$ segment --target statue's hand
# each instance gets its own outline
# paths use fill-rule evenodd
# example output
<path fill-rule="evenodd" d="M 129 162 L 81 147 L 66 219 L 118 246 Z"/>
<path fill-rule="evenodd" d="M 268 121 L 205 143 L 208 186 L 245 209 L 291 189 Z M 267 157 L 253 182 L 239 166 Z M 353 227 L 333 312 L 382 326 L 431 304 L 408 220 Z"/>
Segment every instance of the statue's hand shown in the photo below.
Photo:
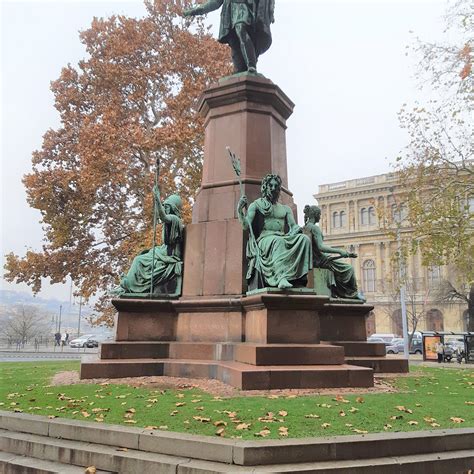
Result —
<path fill-rule="evenodd" d="M 341 257 L 346 258 L 347 258 L 351 255 L 349 253 L 345 251 L 341 251 L 340 253 Z"/>
<path fill-rule="evenodd" d="M 358 254 L 354 253 L 349 253 L 348 256 L 350 258 L 357 258 L 358 256 Z"/>
<path fill-rule="evenodd" d="M 247 209 L 248 207 L 248 200 L 246 196 L 244 195 L 242 195 L 239 200 L 237 209 L 238 209 L 239 214 L 242 214 L 244 209 Z"/>
<path fill-rule="evenodd" d="M 302 233 L 303 231 L 302 227 L 296 225 L 289 231 L 288 235 L 296 235 Z"/>
<path fill-rule="evenodd" d="M 158 186 L 156 184 L 153 188 L 153 193 L 155 198 L 159 200 L 160 198 L 160 190 Z"/>

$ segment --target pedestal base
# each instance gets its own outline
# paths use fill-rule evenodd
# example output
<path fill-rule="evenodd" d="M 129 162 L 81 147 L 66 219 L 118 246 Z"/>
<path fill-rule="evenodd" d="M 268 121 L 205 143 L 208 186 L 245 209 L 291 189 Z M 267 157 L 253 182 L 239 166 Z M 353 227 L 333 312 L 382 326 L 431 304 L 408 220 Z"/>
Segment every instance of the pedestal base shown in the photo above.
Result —
<path fill-rule="evenodd" d="M 171 301 L 117 300 L 112 301 L 118 310 L 116 342 L 101 344 L 99 360 L 85 359 L 81 366 L 81 378 L 114 378 L 134 376 L 157 375 L 196 378 L 214 378 L 244 390 L 297 388 L 352 387 L 372 387 L 374 370 L 407 371 L 407 366 L 385 357 L 385 345 L 365 342 L 365 319 L 372 308 L 366 305 L 336 305 L 329 303 L 329 298 L 315 295 L 273 292 L 228 299 L 200 299 Z M 339 334 L 347 339 L 333 338 Z"/>

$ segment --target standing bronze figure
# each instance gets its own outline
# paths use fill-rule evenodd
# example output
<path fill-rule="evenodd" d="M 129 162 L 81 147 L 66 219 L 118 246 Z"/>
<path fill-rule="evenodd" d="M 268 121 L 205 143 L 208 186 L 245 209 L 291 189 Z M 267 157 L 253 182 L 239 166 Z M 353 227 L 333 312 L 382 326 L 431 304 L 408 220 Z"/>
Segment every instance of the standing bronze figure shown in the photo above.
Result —
<path fill-rule="evenodd" d="M 210 0 L 192 9 L 183 11 L 185 16 L 203 15 L 222 7 L 220 29 L 218 41 L 231 46 L 234 68 L 234 73 L 247 72 L 255 74 L 259 56 L 270 48 L 272 41 L 270 24 L 274 22 L 274 0 Z"/>

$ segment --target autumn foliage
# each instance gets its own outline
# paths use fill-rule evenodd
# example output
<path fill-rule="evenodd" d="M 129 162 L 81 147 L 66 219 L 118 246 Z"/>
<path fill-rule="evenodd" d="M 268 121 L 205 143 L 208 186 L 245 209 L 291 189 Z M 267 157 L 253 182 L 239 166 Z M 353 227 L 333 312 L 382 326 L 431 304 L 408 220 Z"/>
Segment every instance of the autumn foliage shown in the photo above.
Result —
<path fill-rule="evenodd" d="M 139 19 L 117 16 L 104 19 L 94 18 L 90 28 L 79 34 L 88 56 L 75 67 L 68 64 L 51 86 L 61 121 L 60 127 L 45 133 L 41 150 L 33 152 L 32 171 L 24 177 L 29 205 L 41 211 L 45 242 L 41 251 L 28 251 L 24 257 L 11 254 L 7 255 L 6 276 L 8 281 L 27 282 L 37 293 L 41 288 L 42 278 L 49 277 L 52 283 L 64 282 L 69 275 L 85 299 L 105 291 L 113 285 L 137 252 L 151 244 L 152 226 L 152 207 L 151 190 L 156 159 L 161 161 L 160 182 L 163 196 L 174 191 L 181 194 L 185 203 L 185 218 L 189 219 L 192 200 L 199 184 L 202 164 L 203 124 L 196 110 L 198 98 L 206 87 L 231 71 L 230 56 L 227 47 L 216 42 L 200 20 L 183 19 L 180 13 L 192 3 L 188 0 L 154 0 L 145 2 L 148 15 Z"/>

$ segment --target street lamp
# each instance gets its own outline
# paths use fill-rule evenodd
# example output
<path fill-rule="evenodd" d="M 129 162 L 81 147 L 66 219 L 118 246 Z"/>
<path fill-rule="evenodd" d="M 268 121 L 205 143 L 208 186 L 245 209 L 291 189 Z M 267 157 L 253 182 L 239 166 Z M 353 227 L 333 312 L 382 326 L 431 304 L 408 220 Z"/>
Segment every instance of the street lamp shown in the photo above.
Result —
<path fill-rule="evenodd" d="M 400 283 L 400 299 L 401 309 L 402 325 L 404 348 L 404 355 L 405 359 L 409 359 L 409 348 L 408 327 L 406 303 L 406 285 L 405 280 L 406 274 L 404 261 L 402 261 L 402 252 L 401 231 L 402 219 L 401 207 L 394 193 L 394 188 L 390 188 L 391 195 L 394 201 L 396 206 L 395 221 L 397 225 L 397 230 L 396 234 L 398 254 L 399 254 L 398 263 L 398 267 Z"/>

